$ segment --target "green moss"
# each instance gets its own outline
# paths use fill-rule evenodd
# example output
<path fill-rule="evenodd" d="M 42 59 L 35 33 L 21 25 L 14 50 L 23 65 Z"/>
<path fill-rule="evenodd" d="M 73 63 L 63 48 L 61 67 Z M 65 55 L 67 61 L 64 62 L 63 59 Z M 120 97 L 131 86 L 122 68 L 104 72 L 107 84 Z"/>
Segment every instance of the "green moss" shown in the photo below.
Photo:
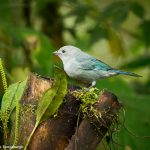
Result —
<path fill-rule="evenodd" d="M 88 90 L 86 88 L 82 88 L 84 89 L 73 91 L 71 91 L 71 94 L 76 97 L 77 100 L 81 100 L 83 103 L 88 104 L 94 104 L 96 101 L 97 103 L 98 97 L 100 93 L 99 89 L 95 88 L 92 88 Z"/>
<path fill-rule="evenodd" d="M 92 88 L 88 90 L 85 88 L 84 88 L 80 90 L 72 91 L 71 93 L 75 98 L 76 96 L 76 99 L 81 101 L 83 103 L 80 105 L 80 109 L 84 116 L 85 117 L 91 118 L 93 115 L 95 118 L 99 118 L 101 117 L 101 113 L 94 108 L 93 105 L 97 102 L 99 97 L 103 91 L 102 92 L 98 89 L 96 88 Z"/>

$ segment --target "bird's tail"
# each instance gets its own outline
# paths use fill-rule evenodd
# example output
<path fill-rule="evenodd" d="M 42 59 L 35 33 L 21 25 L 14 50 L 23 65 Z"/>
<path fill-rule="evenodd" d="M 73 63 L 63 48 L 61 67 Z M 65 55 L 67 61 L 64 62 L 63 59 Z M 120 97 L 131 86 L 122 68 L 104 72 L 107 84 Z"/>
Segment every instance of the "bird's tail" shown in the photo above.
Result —
<path fill-rule="evenodd" d="M 128 75 L 130 76 L 139 77 L 143 77 L 139 75 L 131 72 L 127 72 L 119 70 L 117 70 L 113 69 L 112 71 L 118 74 Z"/>

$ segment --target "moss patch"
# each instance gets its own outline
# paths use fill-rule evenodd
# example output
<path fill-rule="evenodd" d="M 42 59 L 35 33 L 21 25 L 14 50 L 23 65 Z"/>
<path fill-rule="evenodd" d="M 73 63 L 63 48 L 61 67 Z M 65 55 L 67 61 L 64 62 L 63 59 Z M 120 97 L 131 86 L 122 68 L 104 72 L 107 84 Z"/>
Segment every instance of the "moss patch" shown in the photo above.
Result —
<path fill-rule="evenodd" d="M 89 117 L 94 116 L 97 118 L 101 117 L 101 113 L 94 108 L 93 106 L 98 100 L 99 95 L 104 91 L 101 92 L 99 89 L 95 88 L 92 88 L 88 90 L 85 88 L 84 88 L 80 90 L 72 91 L 71 93 L 75 98 L 76 96 L 76 99 L 81 101 L 83 103 L 80 105 L 80 109 L 84 116 L 84 117 L 88 117 L 89 115 Z"/>

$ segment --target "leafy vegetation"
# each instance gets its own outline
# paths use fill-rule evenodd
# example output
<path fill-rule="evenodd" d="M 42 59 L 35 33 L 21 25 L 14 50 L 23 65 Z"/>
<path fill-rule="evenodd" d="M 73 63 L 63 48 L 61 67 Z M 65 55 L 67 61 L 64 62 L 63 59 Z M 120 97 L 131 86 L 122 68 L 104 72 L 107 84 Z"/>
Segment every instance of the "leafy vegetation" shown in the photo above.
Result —
<path fill-rule="evenodd" d="M 5 76 L 5 72 L 4 72 L 2 64 L 1 65 L 1 70 L 0 68 L 1 72 L 2 78 L 4 85 L 3 87 L 6 89 L 5 93 L 2 99 L 0 113 L 1 111 L 0 116 L 0 120 L 2 121 L 4 136 L 4 141 L 5 145 L 7 142 L 7 138 L 9 130 L 8 128 L 8 124 L 10 116 L 13 110 L 16 108 L 16 132 L 14 142 L 15 145 L 17 142 L 18 135 L 17 134 L 18 128 L 17 130 L 18 124 L 19 123 L 17 119 L 19 116 L 19 112 L 18 114 L 19 108 L 19 102 L 21 98 L 26 85 L 26 79 L 25 81 L 16 83 L 9 86 L 7 90 L 6 87 L 8 86 L 6 86 L 7 84 Z"/>

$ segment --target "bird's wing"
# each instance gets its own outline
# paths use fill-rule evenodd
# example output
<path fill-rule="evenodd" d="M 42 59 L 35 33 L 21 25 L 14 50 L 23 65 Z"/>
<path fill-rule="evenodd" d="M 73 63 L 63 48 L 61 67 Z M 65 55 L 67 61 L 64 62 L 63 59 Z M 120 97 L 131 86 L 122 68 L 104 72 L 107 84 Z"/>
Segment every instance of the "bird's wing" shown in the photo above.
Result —
<path fill-rule="evenodd" d="M 110 66 L 99 60 L 95 58 L 88 56 L 90 57 L 84 56 L 86 57 L 82 57 L 76 58 L 76 62 L 77 61 L 80 63 L 81 69 L 86 70 L 101 70 L 105 71 L 113 69 L 110 67 Z"/>

